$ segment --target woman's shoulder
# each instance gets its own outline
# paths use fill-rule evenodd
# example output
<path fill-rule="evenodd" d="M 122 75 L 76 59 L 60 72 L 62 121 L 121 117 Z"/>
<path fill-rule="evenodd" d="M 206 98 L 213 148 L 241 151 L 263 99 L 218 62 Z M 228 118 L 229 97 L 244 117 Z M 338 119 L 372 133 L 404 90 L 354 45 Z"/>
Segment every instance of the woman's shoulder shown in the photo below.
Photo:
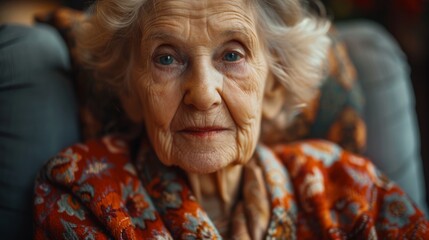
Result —
<path fill-rule="evenodd" d="M 113 229 L 108 229 L 116 238 L 121 234 L 133 234 L 134 229 L 128 209 L 124 208 L 129 198 L 135 195 L 140 196 L 140 204 L 147 204 L 148 199 L 143 196 L 143 190 L 130 156 L 130 143 L 121 137 L 113 136 L 108 136 L 98 139 L 91 140 L 68 147 L 49 160 L 36 179 L 34 201 L 34 218 L 36 229 L 36 239 L 46 239 L 48 235 L 55 239 L 61 239 L 64 235 L 86 237 L 105 237 L 107 229 L 93 228 L 97 225 L 108 226 L 120 226 Z"/>
<path fill-rule="evenodd" d="M 275 147 L 274 149 L 279 159 L 286 168 L 292 182 L 295 196 L 300 202 L 301 212 L 310 216 L 322 216 L 319 220 L 322 226 L 337 226 L 339 231 L 349 232 L 350 236 L 360 236 L 362 229 L 372 230 L 371 235 L 375 235 L 376 230 L 379 236 L 390 236 L 396 239 L 408 238 L 413 239 L 427 235 L 427 221 L 423 213 L 406 194 L 393 182 L 380 172 L 370 160 L 362 156 L 357 155 L 344 150 L 334 143 L 322 140 L 308 140 Z M 363 227 L 359 231 L 356 226 Z M 348 220 L 342 218 L 346 215 Z"/>
<path fill-rule="evenodd" d="M 308 140 L 275 147 L 274 150 L 279 159 L 288 171 L 294 186 L 298 190 L 296 194 L 300 195 L 302 199 L 307 199 L 313 196 L 323 196 L 323 200 L 333 203 L 339 199 L 359 198 L 360 203 L 368 207 L 372 200 L 367 198 L 367 191 L 378 192 L 379 200 L 389 195 L 398 193 L 409 201 L 408 197 L 395 183 L 390 180 L 366 157 L 352 153 L 343 149 L 336 144 L 325 140 Z M 336 192 L 337 199 L 330 199 L 328 192 Z"/>
<path fill-rule="evenodd" d="M 99 155 L 128 155 L 129 151 L 130 141 L 125 138 L 118 135 L 109 135 L 98 138 L 90 139 L 85 141 L 81 143 L 77 143 L 62 150 L 58 155 L 63 154 L 68 151 L 73 150 L 80 153 L 82 156 Z"/>
<path fill-rule="evenodd" d="M 393 183 L 385 177 L 367 157 L 355 154 L 345 150 L 335 143 L 324 140 L 307 140 L 283 145 L 279 145 L 274 148 L 276 154 L 287 169 L 292 178 L 302 180 L 311 175 L 318 176 L 324 180 L 320 181 L 330 188 L 335 186 L 341 189 L 345 184 L 349 184 L 350 186 L 365 185 L 365 187 L 370 187 L 374 185 L 385 190 L 390 189 Z"/>
<path fill-rule="evenodd" d="M 272 148 L 279 157 L 283 163 L 288 165 L 292 164 L 296 164 L 299 162 L 309 164 L 317 164 L 319 167 L 328 168 L 335 164 L 348 165 L 362 165 L 371 164 L 370 160 L 363 156 L 348 151 L 343 149 L 336 143 L 321 139 L 313 139 L 309 140 L 299 141 L 291 143 L 278 145 Z"/>
<path fill-rule="evenodd" d="M 64 149 L 46 163 L 41 173 L 51 181 L 64 185 L 68 185 L 76 183 L 76 181 L 82 181 L 91 175 L 97 175 L 99 178 L 105 175 L 104 173 L 109 172 L 109 176 L 114 171 L 130 163 L 129 150 L 129 143 L 124 139 L 118 136 L 107 136 L 97 139 L 92 139 L 82 143 L 78 143 Z"/>

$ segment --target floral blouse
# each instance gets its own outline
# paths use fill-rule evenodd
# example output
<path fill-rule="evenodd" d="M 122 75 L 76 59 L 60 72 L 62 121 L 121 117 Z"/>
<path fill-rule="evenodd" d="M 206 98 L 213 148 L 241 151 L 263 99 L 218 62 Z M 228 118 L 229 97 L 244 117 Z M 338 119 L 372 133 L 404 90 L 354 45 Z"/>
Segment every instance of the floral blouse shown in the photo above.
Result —
<path fill-rule="evenodd" d="M 162 166 L 148 146 L 142 144 L 140 153 L 133 156 L 129 142 L 117 137 L 110 136 L 97 140 L 93 140 L 67 148 L 48 162 L 36 181 L 34 203 L 35 239 L 251 239 L 255 238 L 272 239 L 429 239 L 428 223 L 424 215 L 398 186 L 388 180 L 366 159 L 342 150 L 337 145 L 321 140 L 304 141 L 270 148 L 260 145 L 256 149 L 256 165 L 260 168 L 265 195 L 261 193 L 261 200 L 269 203 L 266 227 L 262 234 L 252 234 L 258 225 L 258 214 L 252 214 L 252 199 L 246 200 L 245 193 L 240 205 L 243 211 L 234 211 L 235 216 L 229 224 L 231 229 L 228 236 L 221 235 L 216 226 L 196 200 L 187 181 L 186 175 L 179 168 Z M 253 203 L 259 199 L 253 195 Z"/>

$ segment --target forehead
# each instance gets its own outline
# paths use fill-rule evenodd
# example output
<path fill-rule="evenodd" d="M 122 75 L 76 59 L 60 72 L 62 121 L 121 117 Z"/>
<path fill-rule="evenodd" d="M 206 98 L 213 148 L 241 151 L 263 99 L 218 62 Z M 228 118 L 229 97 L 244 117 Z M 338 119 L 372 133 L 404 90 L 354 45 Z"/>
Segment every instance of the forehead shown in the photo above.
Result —
<path fill-rule="evenodd" d="M 246 11 L 248 6 L 249 2 L 248 0 L 152 0 L 152 7 L 155 12 L 176 13 L 189 13 L 186 11 L 190 10 L 193 11 L 193 15 L 197 16 L 199 15 L 203 15 L 208 12 L 219 11 L 217 10 L 229 11 L 233 11 L 242 10 Z"/>
<path fill-rule="evenodd" d="M 152 0 L 152 4 L 143 18 L 143 38 L 150 38 L 158 32 L 178 33 L 184 36 L 189 35 L 189 31 L 201 31 L 200 34 L 215 35 L 221 32 L 255 32 L 256 30 L 254 15 L 252 9 L 248 0 Z"/>

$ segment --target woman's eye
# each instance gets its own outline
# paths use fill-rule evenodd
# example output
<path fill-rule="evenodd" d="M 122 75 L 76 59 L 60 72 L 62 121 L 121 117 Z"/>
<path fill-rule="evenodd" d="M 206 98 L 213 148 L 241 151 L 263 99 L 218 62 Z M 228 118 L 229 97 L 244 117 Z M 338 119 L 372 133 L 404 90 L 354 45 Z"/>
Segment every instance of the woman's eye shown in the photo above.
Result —
<path fill-rule="evenodd" d="M 174 59 L 173 56 L 169 55 L 164 55 L 159 57 L 158 58 L 158 63 L 162 65 L 170 65 L 174 63 Z"/>
<path fill-rule="evenodd" d="M 234 62 L 239 60 L 241 59 L 241 55 L 237 54 L 239 53 L 233 52 L 229 52 L 224 55 L 223 60 L 230 62 Z"/>

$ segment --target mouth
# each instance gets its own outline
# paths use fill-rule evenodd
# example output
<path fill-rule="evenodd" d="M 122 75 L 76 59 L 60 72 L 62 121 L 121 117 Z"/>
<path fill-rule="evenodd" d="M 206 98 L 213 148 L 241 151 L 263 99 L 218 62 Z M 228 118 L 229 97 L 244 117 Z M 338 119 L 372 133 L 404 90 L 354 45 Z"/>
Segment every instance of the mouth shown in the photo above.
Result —
<path fill-rule="evenodd" d="M 179 132 L 189 136 L 200 137 L 210 137 L 228 130 L 227 128 L 214 126 L 215 127 L 191 127 L 185 128 L 179 131 Z"/>

